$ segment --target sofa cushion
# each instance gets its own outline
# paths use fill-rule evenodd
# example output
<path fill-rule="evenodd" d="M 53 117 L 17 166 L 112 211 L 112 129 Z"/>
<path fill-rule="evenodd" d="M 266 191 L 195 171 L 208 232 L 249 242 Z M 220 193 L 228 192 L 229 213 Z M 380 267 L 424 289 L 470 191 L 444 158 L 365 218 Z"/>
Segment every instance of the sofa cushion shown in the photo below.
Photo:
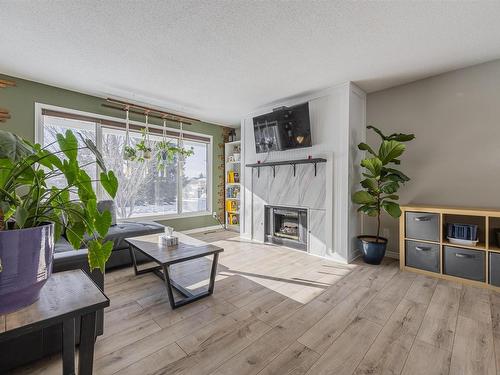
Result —
<path fill-rule="evenodd" d="M 70 251 L 74 251 L 74 249 L 72 245 L 63 237 L 61 237 L 54 245 L 54 253 L 60 253 Z"/>
<path fill-rule="evenodd" d="M 128 246 L 123 240 L 128 237 L 140 236 L 145 235 L 158 233 L 162 233 L 164 230 L 164 226 L 160 224 L 153 222 L 120 222 L 110 228 L 105 239 L 114 241 L 114 245 L 113 250 L 120 249 L 128 248 Z"/>

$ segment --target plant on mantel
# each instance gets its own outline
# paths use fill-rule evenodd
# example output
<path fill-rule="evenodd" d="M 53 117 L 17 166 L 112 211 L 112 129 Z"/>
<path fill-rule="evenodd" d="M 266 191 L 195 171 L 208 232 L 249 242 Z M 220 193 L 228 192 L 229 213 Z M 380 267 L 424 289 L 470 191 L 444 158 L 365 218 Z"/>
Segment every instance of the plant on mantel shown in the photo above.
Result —
<path fill-rule="evenodd" d="M 380 137 L 381 141 L 377 151 L 366 143 L 360 143 L 357 149 L 368 152 L 368 157 L 361 161 L 361 165 L 365 170 L 362 174 L 364 178 L 361 182 L 363 189 L 358 191 L 353 194 L 352 199 L 354 203 L 360 205 L 357 211 L 372 217 L 377 217 L 377 230 L 375 236 L 358 236 L 363 243 L 364 248 L 373 243 L 377 244 L 383 243 L 384 247 L 380 254 L 385 254 L 385 247 L 387 240 L 380 237 L 380 229 L 381 223 L 380 218 L 382 211 L 387 212 L 392 218 L 399 218 L 401 215 L 401 210 L 398 203 L 399 197 L 397 193 L 401 186 L 411 179 L 397 168 L 401 162 L 399 158 L 406 149 L 405 143 L 410 141 L 415 138 L 414 134 L 393 133 L 387 136 L 374 126 L 368 126 L 367 129 L 371 129 Z M 364 253 L 365 260 L 370 256 Z M 383 247 L 376 245 L 372 247 L 378 247 Z"/>
<path fill-rule="evenodd" d="M 92 141 L 82 138 L 84 146 L 80 146 L 74 134 L 69 130 L 64 134 L 57 134 L 57 139 L 54 143 L 58 144 L 60 151 L 52 152 L 48 150 L 53 144 L 43 147 L 38 144 L 33 144 L 10 132 L 0 131 L 0 234 L 12 230 L 38 227 L 50 222 L 54 224 L 54 241 L 58 240 L 64 231 L 67 239 L 75 249 L 80 249 L 83 243 L 88 247 L 88 262 L 91 270 L 97 268 L 104 272 L 105 264 L 112 251 L 113 242 L 104 240 L 112 222 L 112 217 L 109 211 L 99 212 L 93 184 L 98 183 L 114 199 L 118 188 L 118 182 L 113 172 L 106 169 L 101 155 Z M 87 165 L 79 165 L 78 154 L 80 149 L 89 149 L 95 157 L 96 163 L 101 171 L 99 180 L 93 180 L 84 169 Z M 64 177 L 66 183 L 62 186 L 52 186 L 50 180 L 58 177 Z M 15 249 L 16 252 L 24 249 Z"/>

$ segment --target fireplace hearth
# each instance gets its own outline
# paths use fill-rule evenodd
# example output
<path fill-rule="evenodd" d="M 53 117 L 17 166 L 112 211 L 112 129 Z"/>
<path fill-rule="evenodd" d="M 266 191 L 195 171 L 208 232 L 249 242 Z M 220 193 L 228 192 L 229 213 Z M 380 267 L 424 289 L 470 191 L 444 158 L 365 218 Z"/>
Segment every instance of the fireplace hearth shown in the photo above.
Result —
<path fill-rule="evenodd" d="M 303 209 L 287 207 L 271 206 L 265 206 L 265 241 L 268 242 L 288 246 L 297 249 L 307 251 L 307 210 Z"/>

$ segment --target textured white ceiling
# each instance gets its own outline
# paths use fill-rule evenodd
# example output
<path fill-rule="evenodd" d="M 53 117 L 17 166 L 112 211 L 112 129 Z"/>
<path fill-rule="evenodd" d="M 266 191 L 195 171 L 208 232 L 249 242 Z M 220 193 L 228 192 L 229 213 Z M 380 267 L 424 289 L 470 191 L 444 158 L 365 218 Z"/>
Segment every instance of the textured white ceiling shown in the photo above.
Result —
<path fill-rule="evenodd" d="M 13 1 L 0 0 L 0 72 L 95 95 L 120 97 L 187 113 L 207 120 L 225 124 L 237 124 L 241 116 L 274 101 L 351 80 L 369 92 L 500 57 L 500 2 L 443 2 L 245 1 L 125 1 L 121 0 Z"/>

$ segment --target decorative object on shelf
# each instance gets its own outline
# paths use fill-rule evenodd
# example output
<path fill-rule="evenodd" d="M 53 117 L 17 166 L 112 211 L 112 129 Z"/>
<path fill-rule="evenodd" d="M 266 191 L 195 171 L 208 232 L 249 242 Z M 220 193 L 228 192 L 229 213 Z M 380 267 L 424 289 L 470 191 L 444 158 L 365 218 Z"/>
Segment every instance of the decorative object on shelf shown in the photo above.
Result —
<path fill-rule="evenodd" d="M 228 137 L 228 142 L 232 142 L 236 141 L 236 133 L 235 129 L 230 129 Z"/>
<path fill-rule="evenodd" d="M 0 122 L 5 122 L 11 118 L 11 114 L 8 110 L 4 108 L 0 108 Z M 0 79 L 0 88 L 11 88 L 16 86 L 16 82 L 7 80 Z"/>
<path fill-rule="evenodd" d="M 394 218 L 400 218 L 401 210 L 397 201 L 400 197 L 395 194 L 403 184 L 411 180 L 403 173 L 391 166 L 400 164 L 399 157 L 403 154 L 406 148 L 404 143 L 412 140 L 416 137 L 412 134 L 395 133 L 386 136 L 378 129 L 369 125 L 366 129 L 371 129 L 380 136 L 381 143 L 377 152 L 365 142 L 358 145 L 359 150 L 368 152 L 369 156 L 361 161 L 361 167 L 365 168 L 364 178 L 361 182 L 362 190 L 355 192 L 351 198 L 354 203 L 360 205 L 358 212 L 377 218 L 377 230 L 376 235 L 361 235 L 357 237 L 361 241 L 364 262 L 371 264 L 380 264 L 385 254 L 388 240 L 380 236 L 380 217 L 382 209 Z"/>
<path fill-rule="evenodd" d="M 450 243 L 454 244 L 470 246 L 476 246 L 478 242 L 478 225 L 470 224 L 465 224 L 447 223 L 447 238 Z"/>
<path fill-rule="evenodd" d="M 38 298 L 40 290 L 51 274 L 54 242 L 58 240 L 63 232 L 72 246 L 78 250 L 84 242 L 88 250 L 88 260 L 90 271 L 98 267 L 103 273 L 105 264 L 111 253 L 114 242 L 104 240 L 112 221 L 112 216 L 109 211 L 99 212 L 92 180 L 78 162 L 79 149 L 88 149 L 95 157 L 95 162 L 102 171 L 98 183 L 111 197 L 115 197 L 118 187 L 118 182 L 113 172 L 107 170 L 101 155 L 92 141 L 81 138 L 84 146 L 80 146 L 74 134 L 69 130 L 64 134 L 57 134 L 56 138 L 60 151 L 52 152 L 38 144 L 33 144 L 10 132 L 0 131 L 0 167 L 2 171 L 0 182 L 0 222 L 5 223 L 0 233 L 0 314 L 20 308 L 34 302 Z M 56 176 L 64 176 L 66 181 L 63 187 L 51 186 L 50 179 Z"/>

